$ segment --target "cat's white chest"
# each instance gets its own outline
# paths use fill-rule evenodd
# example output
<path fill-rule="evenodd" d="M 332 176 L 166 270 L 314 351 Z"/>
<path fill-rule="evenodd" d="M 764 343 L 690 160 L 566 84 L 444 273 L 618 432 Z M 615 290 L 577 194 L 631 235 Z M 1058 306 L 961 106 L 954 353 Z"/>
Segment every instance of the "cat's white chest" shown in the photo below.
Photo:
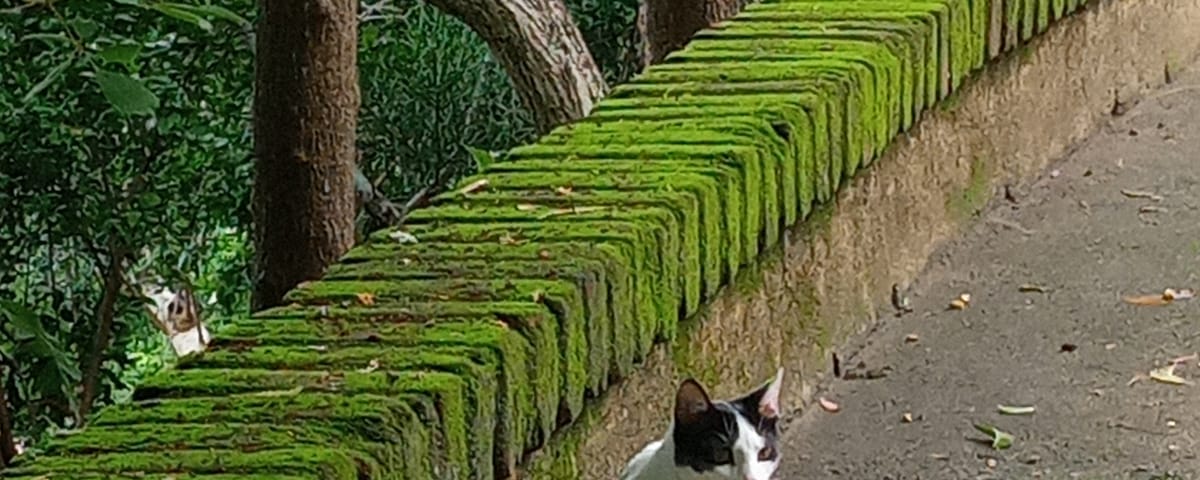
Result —
<path fill-rule="evenodd" d="M 673 472 L 668 469 L 674 465 L 665 462 L 667 452 L 663 452 L 664 441 L 660 440 L 650 443 L 645 447 L 629 461 L 622 475 L 621 480 L 647 480 L 655 478 L 674 479 Z"/>
<path fill-rule="evenodd" d="M 722 467 L 715 471 L 703 474 L 696 472 L 689 468 L 676 466 L 674 459 L 675 453 L 668 433 L 668 440 L 661 440 L 650 443 L 631 459 L 620 480 L 724 480 L 728 477 L 721 472 L 727 468 Z"/>

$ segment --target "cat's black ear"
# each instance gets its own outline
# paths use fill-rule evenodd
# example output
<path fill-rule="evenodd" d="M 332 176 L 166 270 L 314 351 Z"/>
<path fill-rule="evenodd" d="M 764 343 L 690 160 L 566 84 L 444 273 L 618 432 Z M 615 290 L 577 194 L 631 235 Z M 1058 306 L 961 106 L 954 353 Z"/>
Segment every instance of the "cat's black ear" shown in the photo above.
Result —
<path fill-rule="evenodd" d="M 688 425 L 698 423 L 712 407 L 711 401 L 701 385 L 693 379 L 687 379 L 679 387 L 675 401 L 675 419 L 678 424 Z"/>
<path fill-rule="evenodd" d="M 784 371 L 781 367 L 773 379 L 743 397 L 739 400 L 744 409 L 756 411 L 758 415 L 764 418 L 778 418 L 782 410 L 780 405 L 781 387 Z"/>

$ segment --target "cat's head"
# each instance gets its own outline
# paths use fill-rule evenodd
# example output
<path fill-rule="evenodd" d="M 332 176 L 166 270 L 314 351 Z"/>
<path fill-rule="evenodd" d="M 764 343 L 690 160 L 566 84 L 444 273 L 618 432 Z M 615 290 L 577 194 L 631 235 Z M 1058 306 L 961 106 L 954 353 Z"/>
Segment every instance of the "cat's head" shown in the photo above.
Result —
<path fill-rule="evenodd" d="M 699 383 L 691 379 L 685 380 L 678 389 L 675 401 L 673 435 L 675 462 L 686 479 L 769 480 L 780 464 L 779 440 L 780 396 L 783 371 L 781 367 L 774 379 L 751 392 L 735 399 L 722 401 L 712 401 Z"/>

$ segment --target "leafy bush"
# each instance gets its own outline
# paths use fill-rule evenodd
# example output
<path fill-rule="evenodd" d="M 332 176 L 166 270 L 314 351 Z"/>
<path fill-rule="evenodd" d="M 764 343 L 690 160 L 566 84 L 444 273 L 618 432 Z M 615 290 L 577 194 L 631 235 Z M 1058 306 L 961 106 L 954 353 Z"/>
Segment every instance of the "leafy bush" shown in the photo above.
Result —
<path fill-rule="evenodd" d="M 27 308 L 76 366 L 89 356 L 98 330 L 104 282 L 116 264 L 128 267 L 122 282 L 130 282 L 148 268 L 170 278 L 182 272 L 216 275 L 197 281 L 226 292 L 216 310 L 243 311 L 248 283 L 243 254 L 225 254 L 237 263 L 213 268 L 211 261 L 228 245 L 229 228 L 245 230 L 250 169 L 247 150 L 250 141 L 248 94 L 252 80 L 249 45 L 236 24 L 215 24 L 217 16 L 199 23 L 165 3 L 145 4 L 144 8 L 126 1 L 31 3 L 0 13 L 0 53 L 6 69 L 0 80 L 0 206 L 0 297 Z M 6 355 L 8 396 L 20 433 L 32 436 L 53 425 L 71 424 L 76 386 L 28 388 L 51 380 L 23 358 Z M 107 361 L 97 397 L 103 404 L 127 384 L 120 376 L 130 368 L 133 351 L 161 352 L 165 340 L 151 326 L 131 287 L 120 285 L 110 349 L 101 353 Z M 0 327 L 10 338 L 18 332 Z"/>

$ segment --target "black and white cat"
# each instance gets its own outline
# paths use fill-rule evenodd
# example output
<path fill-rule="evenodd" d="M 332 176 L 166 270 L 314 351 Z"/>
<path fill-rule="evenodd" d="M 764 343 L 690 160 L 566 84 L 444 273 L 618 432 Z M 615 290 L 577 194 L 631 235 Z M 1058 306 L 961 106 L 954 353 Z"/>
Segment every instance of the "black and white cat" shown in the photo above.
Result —
<path fill-rule="evenodd" d="M 780 464 L 781 457 L 778 448 L 781 382 L 784 371 L 781 367 L 774 379 L 742 397 L 725 401 L 711 401 L 702 386 L 693 379 L 684 380 L 676 394 L 673 422 L 663 439 L 650 443 L 628 463 L 620 480 L 769 480 Z"/>

